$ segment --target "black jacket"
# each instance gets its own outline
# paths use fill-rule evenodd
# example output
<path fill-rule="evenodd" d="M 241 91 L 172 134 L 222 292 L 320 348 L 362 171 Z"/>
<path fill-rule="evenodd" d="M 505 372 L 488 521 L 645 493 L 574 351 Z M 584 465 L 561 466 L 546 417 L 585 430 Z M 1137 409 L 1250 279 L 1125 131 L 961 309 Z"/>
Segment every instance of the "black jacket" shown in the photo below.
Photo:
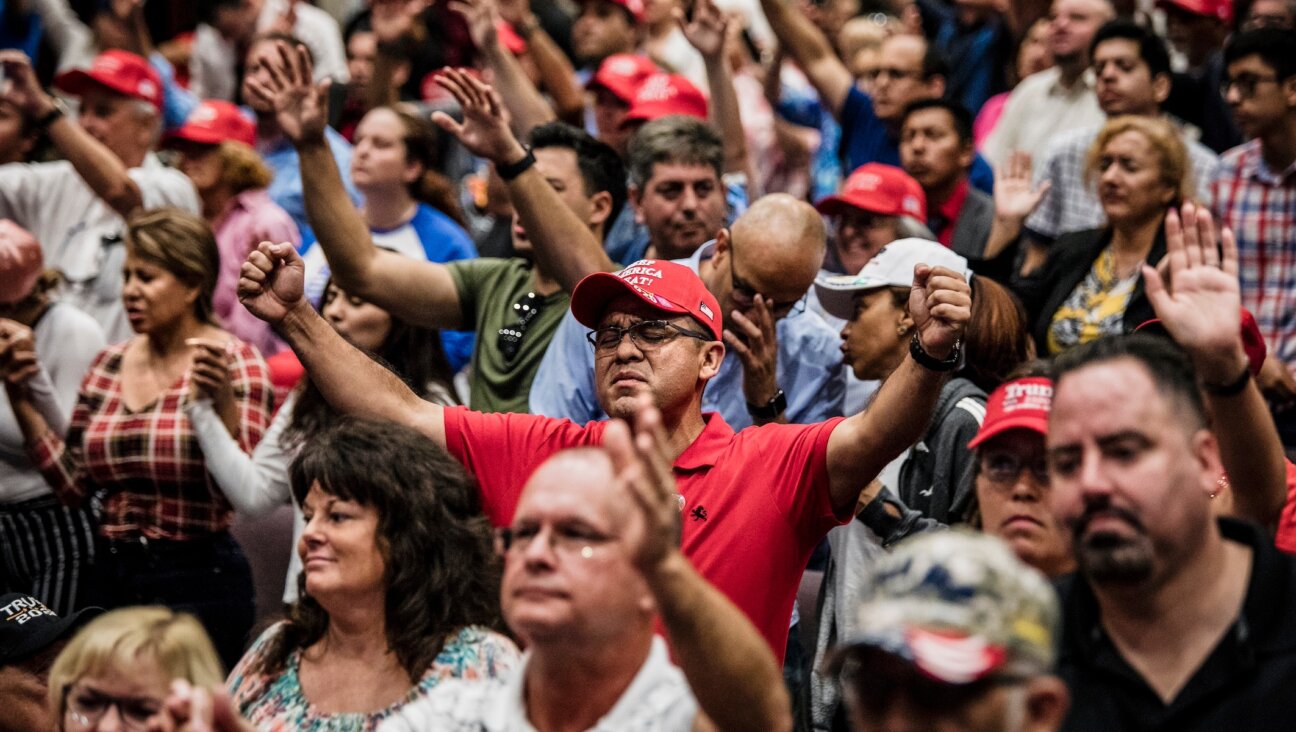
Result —
<path fill-rule="evenodd" d="M 1110 227 L 1066 234 L 1057 238 L 1050 248 L 1046 262 L 1030 276 L 1024 277 L 1015 274 L 1012 280 L 1012 288 L 1020 298 L 1026 310 L 1038 351 L 1042 355 L 1048 354 L 1048 333 L 1053 316 L 1090 271 L 1094 262 L 1111 241 L 1112 233 Z M 1131 332 L 1140 324 L 1156 316 L 1146 296 L 1141 275 L 1135 284 L 1123 318 L 1124 332 Z M 1163 229 L 1159 229 L 1146 261 L 1154 266 L 1165 255 L 1166 247 Z"/>

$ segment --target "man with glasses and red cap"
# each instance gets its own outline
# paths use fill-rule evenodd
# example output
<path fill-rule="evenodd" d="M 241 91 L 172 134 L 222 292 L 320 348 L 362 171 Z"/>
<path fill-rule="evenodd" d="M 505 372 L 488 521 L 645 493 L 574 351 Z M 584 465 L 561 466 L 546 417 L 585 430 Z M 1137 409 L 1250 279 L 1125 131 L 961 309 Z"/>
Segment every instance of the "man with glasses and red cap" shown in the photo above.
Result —
<path fill-rule="evenodd" d="M 55 87 L 82 100 L 75 122 L 64 105 L 43 91 L 26 56 L 16 51 L 0 51 L 0 62 L 9 85 L 4 97 L 46 134 L 64 161 L 0 168 L 0 218 L 10 218 L 28 230 L 42 243 L 48 265 L 60 271 L 69 282 L 65 297 L 98 320 L 111 344 L 132 335 L 120 298 L 124 250 L 120 239 L 124 217 L 136 209 L 174 206 L 196 214 L 201 210 L 193 187 L 183 173 L 167 168 L 151 153 L 161 133 L 162 84 L 158 75 L 143 58 L 121 50 L 101 52 L 89 69 L 69 71 L 55 78 Z"/>

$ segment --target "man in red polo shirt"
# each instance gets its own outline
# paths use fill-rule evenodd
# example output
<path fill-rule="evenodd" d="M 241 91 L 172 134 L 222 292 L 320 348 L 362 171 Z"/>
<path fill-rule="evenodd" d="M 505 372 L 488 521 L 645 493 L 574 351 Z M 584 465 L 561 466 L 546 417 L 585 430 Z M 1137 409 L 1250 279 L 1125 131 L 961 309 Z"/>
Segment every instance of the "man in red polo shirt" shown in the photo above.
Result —
<path fill-rule="evenodd" d="M 884 384 L 870 409 L 850 418 L 809 425 L 765 425 L 734 433 L 718 414 L 701 412 L 702 389 L 718 370 L 724 354 L 720 305 L 690 268 L 663 260 L 641 260 L 616 274 L 600 272 L 582 279 L 572 294 L 572 313 L 591 333 L 600 406 L 613 418 L 632 419 L 645 393 L 662 414 L 664 444 L 673 463 L 683 515 L 682 550 L 700 572 L 748 615 L 779 657 L 783 655 L 794 597 L 809 554 L 830 528 L 851 518 L 861 490 L 886 464 L 921 436 L 946 375 L 959 361 L 960 335 L 970 316 L 970 289 L 962 276 L 944 268 L 917 266 L 908 309 L 917 327 L 910 355 Z M 339 412 L 395 421 L 418 429 L 445 448 L 477 476 L 487 516 L 498 526 L 509 522 L 526 478 L 544 460 L 562 448 L 600 444 L 606 422 L 581 424 L 524 414 L 486 414 L 423 402 L 396 377 L 340 338 L 304 299 L 302 262 L 291 245 L 262 243 L 243 266 L 239 297 L 251 312 L 275 325 L 306 366 L 314 383 Z"/>

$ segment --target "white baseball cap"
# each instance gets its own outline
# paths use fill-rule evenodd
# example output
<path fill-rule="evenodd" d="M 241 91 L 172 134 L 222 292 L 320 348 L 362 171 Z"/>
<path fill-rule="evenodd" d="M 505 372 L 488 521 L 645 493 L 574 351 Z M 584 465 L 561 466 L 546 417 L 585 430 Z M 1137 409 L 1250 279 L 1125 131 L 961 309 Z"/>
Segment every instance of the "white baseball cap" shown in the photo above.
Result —
<path fill-rule="evenodd" d="M 933 267 L 944 267 L 970 278 L 972 273 L 965 258 L 937 242 L 916 238 L 904 238 L 886 245 L 855 275 L 818 276 L 815 283 L 816 293 L 823 308 L 829 314 L 842 319 L 852 319 L 855 309 L 854 299 L 857 292 L 884 287 L 899 287 L 908 288 L 912 286 L 914 269 L 917 264 L 926 264 Z"/>

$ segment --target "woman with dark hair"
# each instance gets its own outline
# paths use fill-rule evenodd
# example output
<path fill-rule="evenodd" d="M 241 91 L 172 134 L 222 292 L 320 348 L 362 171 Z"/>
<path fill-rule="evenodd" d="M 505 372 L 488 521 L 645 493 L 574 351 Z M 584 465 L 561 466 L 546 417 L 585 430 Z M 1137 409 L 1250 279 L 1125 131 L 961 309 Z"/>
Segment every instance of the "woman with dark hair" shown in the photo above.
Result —
<path fill-rule="evenodd" d="M 369 730 L 408 703 L 424 696 L 443 679 L 482 679 L 500 676 L 516 664 L 519 651 L 509 639 L 489 629 L 499 624 L 500 565 L 475 486 L 459 463 L 416 431 L 398 425 L 347 418 L 335 422 L 303 445 L 290 470 L 291 491 L 307 522 L 297 549 L 305 566 L 299 580 L 300 594 L 287 619 L 265 631 L 232 672 L 227 685 L 238 711 L 257 728 Z"/>
<path fill-rule="evenodd" d="M 375 244 L 415 259 L 440 263 L 477 257 L 477 252 L 467 231 L 464 217 L 457 201 L 456 189 L 440 172 L 439 131 L 429 120 L 400 106 L 375 108 L 366 114 L 357 128 L 350 172 L 352 183 L 363 196 L 361 211 Z M 314 302 L 321 296 L 328 272 L 323 249 L 313 245 L 305 254 L 307 298 Z M 467 363 L 472 354 L 473 340 L 471 333 L 445 332 L 442 343 L 455 370 Z"/>
<path fill-rule="evenodd" d="M 264 363 L 256 349 L 230 336 L 216 324 L 212 296 L 220 266 L 216 242 L 205 220 L 171 208 L 133 214 L 126 225 L 123 296 L 126 315 L 137 336 L 99 352 L 85 377 L 65 437 L 53 428 L 26 391 L 9 394 L 30 458 L 63 504 L 79 506 L 92 499 L 100 502 L 96 571 L 102 603 L 109 608 L 156 603 L 195 614 L 206 627 L 226 663 L 238 658 L 253 620 L 250 566 L 229 531 L 234 512 L 209 475 L 210 465 L 182 408 L 195 400 L 209 401 L 221 427 L 242 450 L 250 451 L 260 439 L 269 419 L 272 392 Z"/>
<path fill-rule="evenodd" d="M 289 465 L 299 450 L 339 416 L 327 403 L 308 377 L 290 393 L 254 451 L 248 456 L 222 427 L 210 403 L 194 402 L 186 405 L 186 410 L 216 483 L 240 513 L 253 518 L 290 502 Z M 365 351 L 394 372 L 424 399 L 447 405 L 457 404 L 452 383 L 453 375 L 435 330 L 415 326 L 395 318 L 377 306 L 348 295 L 330 280 L 326 288 L 320 312 L 347 341 Z M 295 551 L 288 568 L 285 603 L 297 599 L 297 575 L 301 568 Z M 298 513 L 294 534 L 299 538 L 303 524 Z"/>

